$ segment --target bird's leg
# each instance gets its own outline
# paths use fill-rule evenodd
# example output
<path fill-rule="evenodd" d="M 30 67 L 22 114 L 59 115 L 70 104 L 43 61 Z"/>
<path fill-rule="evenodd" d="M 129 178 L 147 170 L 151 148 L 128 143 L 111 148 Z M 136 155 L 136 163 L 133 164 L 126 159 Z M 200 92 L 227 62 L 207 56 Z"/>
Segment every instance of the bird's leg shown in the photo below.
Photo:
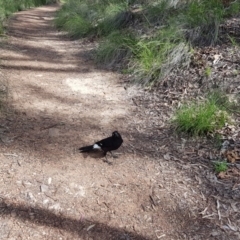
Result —
<path fill-rule="evenodd" d="M 106 153 L 105 154 L 105 161 L 103 162 L 107 162 L 110 166 L 112 163 L 113 162 L 109 162 L 107 158 Z"/>
<path fill-rule="evenodd" d="M 116 155 L 112 155 L 114 154 L 110 151 L 112 158 L 117 158 L 117 156 Z"/>

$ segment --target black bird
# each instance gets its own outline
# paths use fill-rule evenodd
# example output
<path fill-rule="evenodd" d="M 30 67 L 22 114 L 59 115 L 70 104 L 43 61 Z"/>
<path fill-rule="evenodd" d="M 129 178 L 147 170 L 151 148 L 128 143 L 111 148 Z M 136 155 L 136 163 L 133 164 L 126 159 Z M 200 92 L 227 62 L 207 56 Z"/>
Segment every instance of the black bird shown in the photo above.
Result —
<path fill-rule="evenodd" d="M 119 148 L 123 142 L 123 140 L 120 134 L 116 131 L 115 130 L 112 134 L 112 136 L 101 140 L 92 145 L 87 146 L 79 148 L 80 152 L 88 152 L 101 151 L 103 152 L 107 162 L 109 163 L 106 156 L 108 151 L 109 152 L 110 152 L 113 157 L 113 155 L 111 151 L 115 150 Z"/>

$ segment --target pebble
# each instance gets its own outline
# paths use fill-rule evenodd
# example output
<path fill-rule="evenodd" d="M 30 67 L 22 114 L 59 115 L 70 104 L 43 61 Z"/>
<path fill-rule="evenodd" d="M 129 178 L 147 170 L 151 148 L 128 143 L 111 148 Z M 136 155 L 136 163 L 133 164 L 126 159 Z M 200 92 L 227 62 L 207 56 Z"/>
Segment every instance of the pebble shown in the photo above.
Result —
<path fill-rule="evenodd" d="M 30 200 L 36 201 L 36 200 L 32 193 L 31 192 L 27 192 L 27 196 L 29 199 Z"/>
<path fill-rule="evenodd" d="M 60 204 L 58 203 L 55 204 L 49 207 L 49 209 L 60 210 Z"/>
<path fill-rule="evenodd" d="M 52 181 L 52 178 L 50 176 L 48 179 L 48 184 L 50 185 Z"/>
<path fill-rule="evenodd" d="M 40 191 L 43 192 L 47 192 L 48 190 L 48 186 L 44 184 L 40 185 Z"/>

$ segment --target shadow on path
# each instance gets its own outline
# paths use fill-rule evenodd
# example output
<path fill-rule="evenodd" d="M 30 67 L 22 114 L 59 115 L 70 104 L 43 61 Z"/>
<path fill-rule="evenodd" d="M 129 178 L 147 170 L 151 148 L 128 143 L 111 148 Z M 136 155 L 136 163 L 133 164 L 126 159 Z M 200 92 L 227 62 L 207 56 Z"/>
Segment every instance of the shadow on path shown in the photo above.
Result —
<path fill-rule="evenodd" d="M 43 225 L 49 227 L 57 228 L 62 230 L 76 234 L 84 239 L 91 237 L 95 240 L 115 239 L 130 240 L 128 239 L 145 240 L 150 240 L 150 239 L 134 233 L 127 231 L 123 229 L 122 230 L 117 228 L 111 227 L 105 224 L 88 220 L 78 220 L 58 214 L 46 209 L 37 207 L 28 207 L 24 205 L 20 204 L 16 204 L 10 203 L 3 198 L 0 202 L 0 215 L 4 216 L 10 215 L 14 212 L 17 218 L 23 221 L 28 221 L 38 225 Z M 34 216 L 34 219 L 31 217 Z"/>

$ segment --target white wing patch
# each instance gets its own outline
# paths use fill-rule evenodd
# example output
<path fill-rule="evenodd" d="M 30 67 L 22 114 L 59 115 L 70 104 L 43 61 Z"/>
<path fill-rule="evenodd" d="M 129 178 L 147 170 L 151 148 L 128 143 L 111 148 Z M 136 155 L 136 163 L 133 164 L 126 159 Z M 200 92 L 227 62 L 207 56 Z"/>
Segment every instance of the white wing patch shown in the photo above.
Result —
<path fill-rule="evenodd" d="M 94 144 L 93 147 L 93 149 L 101 149 L 101 148 L 98 144 Z"/>

